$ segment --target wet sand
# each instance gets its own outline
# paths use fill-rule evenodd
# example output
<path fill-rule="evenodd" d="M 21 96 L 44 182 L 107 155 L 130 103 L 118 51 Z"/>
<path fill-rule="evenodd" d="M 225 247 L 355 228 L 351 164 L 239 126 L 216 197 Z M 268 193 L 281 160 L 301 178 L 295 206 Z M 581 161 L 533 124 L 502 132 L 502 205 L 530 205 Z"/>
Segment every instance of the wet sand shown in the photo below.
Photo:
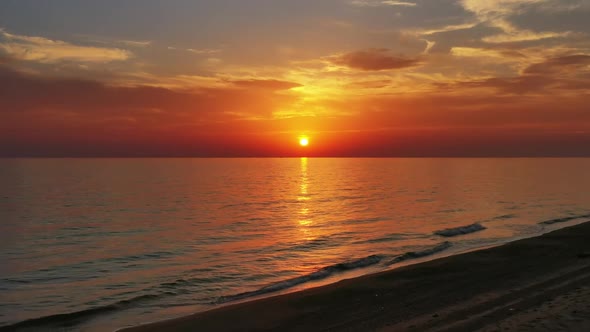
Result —
<path fill-rule="evenodd" d="M 516 241 L 502 246 L 439 259 L 380 273 L 342 281 L 334 284 L 294 293 L 237 304 L 172 320 L 121 330 L 127 332 L 178 331 L 435 331 L 590 331 L 590 221 L 533 238 Z"/>

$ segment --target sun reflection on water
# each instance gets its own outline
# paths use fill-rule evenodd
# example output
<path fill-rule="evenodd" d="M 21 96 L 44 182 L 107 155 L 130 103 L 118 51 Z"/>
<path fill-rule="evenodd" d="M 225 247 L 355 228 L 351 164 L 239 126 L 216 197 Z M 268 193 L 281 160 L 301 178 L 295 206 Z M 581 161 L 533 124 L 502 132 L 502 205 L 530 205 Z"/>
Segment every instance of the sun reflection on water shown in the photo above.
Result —
<path fill-rule="evenodd" d="M 299 224 L 302 226 L 310 226 L 314 223 L 310 216 L 309 202 L 310 198 L 308 192 L 308 158 L 302 157 L 300 160 L 301 169 L 300 182 L 300 191 L 297 199 L 300 203 L 301 206 L 299 210 Z M 309 230 L 305 229 L 304 231 L 308 236 Z"/>

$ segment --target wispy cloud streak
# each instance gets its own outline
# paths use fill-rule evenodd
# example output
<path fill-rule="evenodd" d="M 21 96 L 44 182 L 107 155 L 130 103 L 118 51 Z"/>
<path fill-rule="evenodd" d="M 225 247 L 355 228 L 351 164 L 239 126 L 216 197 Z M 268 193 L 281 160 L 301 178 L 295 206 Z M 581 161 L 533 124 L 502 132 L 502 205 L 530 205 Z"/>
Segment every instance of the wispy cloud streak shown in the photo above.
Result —
<path fill-rule="evenodd" d="M 43 37 L 18 35 L 9 33 L 4 30 L 0 30 L 0 52 L 5 56 L 20 60 L 34 61 L 44 63 L 53 63 L 65 61 L 86 62 L 97 62 L 101 63 L 115 61 L 121 61 L 126 60 L 132 57 L 132 52 L 117 48 L 112 48 L 76 45 L 60 40 L 53 40 Z"/>

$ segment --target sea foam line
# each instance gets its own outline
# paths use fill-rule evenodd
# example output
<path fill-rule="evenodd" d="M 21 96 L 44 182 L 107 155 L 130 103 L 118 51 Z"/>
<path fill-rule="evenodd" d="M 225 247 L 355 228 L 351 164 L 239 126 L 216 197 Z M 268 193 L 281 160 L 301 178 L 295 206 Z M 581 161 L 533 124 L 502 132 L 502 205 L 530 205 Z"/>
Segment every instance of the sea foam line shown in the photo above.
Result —
<path fill-rule="evenodd" d="M 274 292 L 290 288 L 297 285 L 311 281 L 324 279 L 336 273 L 342 272 L 359 268 L 367 267 L 379 263 L 384 257 L 380 255 L 371 255 L 366 257 L 352 261 L 340 263 L 324 267 L 312 273 L 297 277 L 277 282 L 263 287 L 257 290 L 226 296 L 219 298 L 216 304 L 225 303 Z"/>
<path fill-rule="evenodd" d="M 140 295 L 129 299 L 123 300 L 110 304 L 73 312 L 50 315 L 37 318 L 28 319 L 20 322 L 0 327 L 0 332 L 17 331 L 21 330 L 26 331 L 32 331 L 49 328 L 50 330 L 75 326 L 96 316 L 101 315 L 128 308 L 139 302 L 150 301 L 168 295 L 174 295 L 171 293 L 165 293 L 160 295 L 152 294 Z"/>
<path fill-rule="evenodd" d="M 431 248 L 426 249 L 421 251 L 417 251 L 407 252 L 403 254 L 396 257 L 387 263 L 386 265 L 390 265 L 402 262 L 408 260 L 420 258 L 431 255 L 446 250 L 452 246 L 451 242 L 447 241 L 439 244 Z"/>
<path fill-rule="evenodd" d="M 340 263 L 322 268 L 312 273 L 297 277 L 277 282 L 263 287 L 257 290 L 221 297 L 214 304 L 221 304 L 240 300 L 283 290 L 311 281 L 324 279 L 335 274 L 350 270 L 371 266 L 379 263 L 387 256 L 383 255 L 372 255 L 352 261 Z M 445 250 L 452 246 L 448 240 L 433 247 L 418 251 L 407 252 L 394 258 L 394 259 L 385 264 L 387 266 L 404 261 L 414 259 L 425 257 Z"/>
<path fill-rule="evenodd" d="M 548 225 L 552 224 L 565 222 L 577 219 L 588 218 L 590 218 L 590 214 L 584 214 L 586 215 L 581 215 L 575 216 L 565 217 L 548 220 L 538 223 L 540 224 Z"/>
<path fill-rule="evenodd" d="M 450 237 L 467 234 L 479 231 L 484 230 L 487 228 L 477 223 L 473 224 L 454 228 L 449 228 L 441 230 L 435 231 L 434 234 L 445 237 Z"/>

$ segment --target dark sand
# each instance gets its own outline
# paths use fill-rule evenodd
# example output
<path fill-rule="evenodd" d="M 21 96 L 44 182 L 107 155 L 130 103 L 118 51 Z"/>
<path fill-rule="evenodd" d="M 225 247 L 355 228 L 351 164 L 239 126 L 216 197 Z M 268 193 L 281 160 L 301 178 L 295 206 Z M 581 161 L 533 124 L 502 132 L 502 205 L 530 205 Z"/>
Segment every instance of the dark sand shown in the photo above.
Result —
<path fill-rule="evenodd" d="M 174 331 L 355 331 L 518 331 L 590 331 L 590 221 L 533 238 L 521 240 L 497 247 L 439 259 L 376 274 L 342 281 L 334 284 L 308 290 L 229 306 L 172 320 L 121 330 L 127 332 Z"/>

